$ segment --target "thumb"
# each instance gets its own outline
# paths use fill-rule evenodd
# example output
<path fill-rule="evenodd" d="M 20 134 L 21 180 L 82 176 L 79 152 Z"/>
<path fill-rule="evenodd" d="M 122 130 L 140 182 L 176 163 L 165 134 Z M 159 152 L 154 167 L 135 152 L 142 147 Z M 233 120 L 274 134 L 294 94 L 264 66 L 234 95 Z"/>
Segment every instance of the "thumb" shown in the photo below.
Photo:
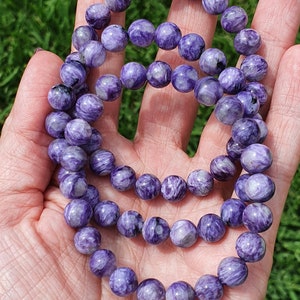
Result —
<path fill-rule="evenodd" d="M 44 191 L 48 184 L 53 170 L 53 166 L 48 158 L 47 149 L 50 139 L 44 128 L 45 117 L 51 110 L 47 100 L 48 91 L 52 86 L 60 81 L 59 72 L 62 62 L 58 56 L 46 51 L 39 51 L 32 57 L 27 66 L 22 77 L 13 107 L 3 127 L 0 142 L 0 155 L 1 159 L 0 164 L 0 194 L 13 194 L 36 190 Z"/>

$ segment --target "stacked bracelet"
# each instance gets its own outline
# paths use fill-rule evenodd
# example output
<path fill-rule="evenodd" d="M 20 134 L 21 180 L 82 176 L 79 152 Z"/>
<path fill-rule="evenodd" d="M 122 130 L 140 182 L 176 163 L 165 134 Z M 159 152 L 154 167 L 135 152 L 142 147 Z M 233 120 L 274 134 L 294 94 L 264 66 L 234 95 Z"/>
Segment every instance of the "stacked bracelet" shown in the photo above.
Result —
<path fill-rule="evenodd" d="M 67 56 L 60 73 L 62 82 L 51 88 L 48 95 L 48 101 L 54 111 L 47 116 L 45 123 L 46 130 L 54 139 L 48 147 L 49 157 L 60 166 L 58 174 L 59 186 L 63 195 L 71 200 L 64 209 L 64 217 L 67 224 L 77 230 L 74 237 L 74 243 L 77 250 L 84 255 L 90 255 L 90 270 L 98 277 L 108 277 L 112 292 L 119 296 L 126 296 L 136 292 L 137 299 L 222 299 L 224 286 L 234 287 L 241 284 L 246 280 L 248 273 L 247 263 L 257 262 L 264 257 L 266 244 L 260 234 L 272 225 L 272 212 L 265 203 L 274 195 L 275 185 L 272 179 L 264 173 L 272 164 L 271 150 L 263 144 L 268 132 L 266 125 L 259 114 L 259 109 L 267 101 L 267 92 L 261 81 L 267 73 L 267 62 L 257 52 L 261 44 L 260 35 L 254 30 L 246 27 L 248 20 L 247 14 L 241 7 L 235 6 L 228 7 L 228 1 L 202 0 L 203 7 L 208 14 L 221 14 L 221 25 L 225 31 L 235 34 L 234 45 L 237 52 L 245 56 L 240 67 L 228 67 L 225 54 L 219 49 L 205 47 L 205 42 L 200 35 L 193 33 L 182 36 L 179 26 L 167 21 L 155 28 L 150 21 L 142 19 L 134 21 L 126 30 L 120 25 L 110 24 L 111 12 L 125 11 L 132 1 L 106 0 L 104 4 L 93 4 L 85 11 L 87 24 L 74 29 L 72 41 L 76 51 Z M 163 88 L 171 83 L 178 92 L 193 92 L 196 100 L 202 105 L 215 106 L 214 113 L 219 121 L 232 127 L 232 134 L 226 146 L 226 153 L 211 160 L 210 170 L 196 169 L 185 178 L 172 174 L 161 181 L 153 174 L 143 174 L 139 177 L 129 165 L 118 165 L 112 152 L 102 148 L 102 135 L 92 124 L 103 115 L 105 101 L 113 101 L 119 98 L 124 88 L 136 90 L 144 87 L 146 82 L 155 88 Z M 212 243 L 222 240 L 228 227 L 235 228 L 243 226 L 247 229 L 236 241 L 237 256 L 224 258 L 220 263 L 216 275 L 205 275 L 199 278 L 194 287 L 183 281 L 176 282 L 166 289 L 159 280 L 151 278 L 139 283 L 135 273 L 131 268 L 117 267 L 116 258 L 111 250 L 101 248 L 101 234 L 93 223 L 100 227 L 116 227 L 121 235 L 131 239 L 141 234 L 145 241 L 153 245 L 161 244 L 169 238 L 175 247 L 190 248 L 200 239 Z M 109 176 L 112 187 L 121 192 L 133 190 L 142 201 L 152 201 L 159 196 L 172 203 L 182 202 L 187 193 L 200 197 L 207 196 L 213 189 L 215 181 L 228 181 L 236 175 L 238 163 L 246 172 L 235 181 L 234 189 L 238 198 L 224 200 L 219 215 L 211 213 L 201 216 L 197 225 L 188 220 L 179 220 L 170 226 L 166 220 L 156 215 L 145 220 L 139 212 L 132 210 L 122 212 L 116 202 L 109 200 L 101 200 L 98 189 L 87 182 L 86 169 L 99 176 Z M 99 77 L 95 85 L 95 94 L 90 92 L 86 84 L 89 68 L 99 68 L 105 61 L 107 52 L 123 51 L 129 42 L 139 47 L 147 47 L 153 43 L 167 51 L 177 48 L 179 55 L 187 61 L 199 61 L 199 69 L 207 76 L 200 78 L 196 69 L 187 63 L 178 66 L 173 70 L 166 62 L 156 61 L 146 67 L 137 62 L 131 62 L 124 65 L 119 76 L 108 74 Z M 102 31 L 99 37 L 98 30 Z"/>

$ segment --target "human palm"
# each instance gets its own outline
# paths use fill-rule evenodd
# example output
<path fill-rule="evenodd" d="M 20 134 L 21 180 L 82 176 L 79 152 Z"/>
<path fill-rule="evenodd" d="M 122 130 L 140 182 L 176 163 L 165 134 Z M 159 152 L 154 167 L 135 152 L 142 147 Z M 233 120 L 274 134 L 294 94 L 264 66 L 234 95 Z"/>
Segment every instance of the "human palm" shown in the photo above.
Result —
<path fill-rule="evenodd" d="M 73 243 L 74 230 L 67 226 L 63 217 L 63 210 L 68 201 L 60 194 L 55 177 L 55 168 L 48 158 L 47 147 L 51 139 L 44 130 L 45 116 L 51 111 L 46 99 L 49 88 L 58 82 L 61 61 L 56 55 L 40 50 L 30 61 L 21 82 L 13 109 L 2 130 L 0 149 L 1 158 L 0 165 L 0 210 L 1 214 L 0 227 L 0 293 L 3 299 L 113 299 L 106 280 L 100 280 L 89 271 L 88 258 L 76 252 Z M 249 277 L 242 286 L 225 290 L 224 299 L 262 299 L 265 293 L 272 262 L 273 249 L 280 218 L 290 183 L 299 162 L 300 139 L 298 134 L 300 113 L 299 104 L 300 66 L 298 46 L 292 46 L 299 27 L 300 3 L 296 0 L 264 0 L 259 3 L 252 26 L 261 33 L 264 43 L 261 53 L 269 63 L 269 72 L 265 82 L 272 99 L 270 106 L 264 111 L 270 133 L 265 143 L 273 150 L 274 162 L 269 172 L 276 184 L 276 193 L 269 203 L 274 215 L 274 225 L 263 235 L 267 243 L 267 254 L 261 262 L 249 265 Z M 147 86 L 142 102 L 135 141 L 129 141 L 118 133 L 117 124 L 120 101 L 106 104 L 104 116 L 95 124 L 103 136 L 103 147 L 112 150 L 119 164 L 128 164 L 139 174 L 152 173 L 161 179 L 174 173 L 185 178 L 191 171 L 199 168 L 208 169 L 211 159 L 225 152 L 225 145 L 230 135 L 229 128 L 219 123 L 212 114 L 203 132 L 197 152 L 193 158 L 187 156 L 185 150 L 196 115 L 197 105 L 191 94 L 180 94 L 170 87 L 158 90 Z M 159 246 L 148 245 L 140 238 L 128 239 L 119 235 L 115 229 L 101 229 L 103 248 L 111 249 L 116 255 L 118 265 L 132 267 L 140 280 L 151 277 L 159 279 L 167 286 L 177 280 L 185 280 L 193 285 L 200 276 L 207 273 L 214 274 L 221 259 L 235 254 L 235 242 L 242 229 L 229 230 L 222 242 L 211 244 L 201 241 L 191 248 L 183 249 L 173 246 L 168 240 Z M 173 204 L 159 198 L 151 202 L 138 199 L 133 192 L 119 193 L 111 188 L 108 179 L 89 174 L 89 181 L 98 187 L 102 198 L 116 201 L 122 210 L 133 209 L 139 211 L 143 217 L 158 216 L 165 218 L 171 224 L 180 219 L 189 219 L 197 224 L 199 217 L 209 212 L 218 213 L 222 202 L 233 195 L 232 183 L 217 183 L 211 195 L 201 199 L 189 195 L 181 202 Z M 183 33 L 194 32 L 201 34 L 209 45 L 213 35 L 215 19 L 204 14 L 198 2 L 174 0 L 168 19 L 179 25 Z M 94 70 L 90 75 L 91 87 L 99 75 L 107 72 L 118 74 L 123 58 L 121 54 L 110 57 L 101 70 Z M 179 57 L 173 52 L 159 51 L 157 58 L 168 62 L 173 66 L 180 63 Z M 78 1 L 76 26 L 83 23 L 84 10 L 93 1 Z M 122 24 L 125 16 L 119 15 L 112 20 Z"/>

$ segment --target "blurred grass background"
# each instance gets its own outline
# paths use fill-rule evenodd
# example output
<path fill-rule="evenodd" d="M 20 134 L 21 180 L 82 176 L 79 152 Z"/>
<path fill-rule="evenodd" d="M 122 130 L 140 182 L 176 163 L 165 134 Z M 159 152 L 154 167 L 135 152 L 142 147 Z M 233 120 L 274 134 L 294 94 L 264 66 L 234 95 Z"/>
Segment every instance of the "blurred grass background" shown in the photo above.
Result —
<path fill-rule="evenodd" d="M 0 7 L 0 129 L 11 108 L 21 76 L 28 61 L 38 47 L 54 52 L 63 58 L 69 53 L 71 36 L 73 28 L 76 4 L 75 0 L 64 1 L 60 0 L 37 0 L 33 1 L 25 0 L 20 1 L 8 0 L 0 0 Z M 268 287 L 267 300 L 295 300 L 300 298 L 300 188 L 300 168 L 298 168 L 290 190 L 277 238 L 273 267 Z M 133 0 L 127 13 L 128 17 L 126 27 L 133 20 L 139 18 L 147 18 L 157 25 L 165 20 L 171 0 L 151 1 Z M 125 124 L 119 129 L 126 137 L 131 138 L 134 134 L 140 103 L 142 91 L 125 91 L 122 111 L 120 117 L 120 124 Z M 222 48 L 228 56 L 230 65 L 233 65 L 237 57 L 232 48 L 230 35 L 225 34 L 219 26 L 214 42 L 214 46 Z M 205 121 L 211 110 L 200 107 L 198 117 L 192 134 L 188 152 L 192 154 L 195 150 Z M 153 61 L 156 48 L 152 47 L 146 52 L 129 45 L 126 50 L 128 60 L 137 60 L 146 65 Z M 230 4 L 240 5 L 246 9 L 251 21 L 257 0 L 231 0 Z M 300 33 L 296 42 L 300 43 Z"/>

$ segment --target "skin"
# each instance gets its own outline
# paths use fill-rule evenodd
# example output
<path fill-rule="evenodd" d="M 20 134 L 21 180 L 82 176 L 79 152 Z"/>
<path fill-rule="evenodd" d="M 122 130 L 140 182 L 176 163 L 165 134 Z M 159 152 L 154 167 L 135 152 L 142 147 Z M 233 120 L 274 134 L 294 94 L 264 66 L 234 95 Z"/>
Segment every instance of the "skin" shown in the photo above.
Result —
<path fill-rule="evenodd" d="M 55 167 L 47 157 L 47 147 L 51 140 L 44 128 L 45 117 L 51 110 L 47 102 L 47 93 L 51 86 L 59 82 L 59 70 L 62 62 L 55 54 L 39 50 L 30 60 L 22 78 L 12 110 L 3 127 L 0 143 L 0 279 L 0 294 L 2 299 L 119 299 L 110 292 L 107 279 L 101 280 L 90 274 L 87 257 L 77 253 L 73 245 L 74 230 L 67 226 L 63 218 L 63 210 L 68 201 L 60 194 L 55 177 Z M 270 132 L 265 142 L 273 151 L 274 163 L 267 173 L 276 183 L 276 193 L 268 203 L 274 215 L 274 222 L 270 230 L 262 234 L 267 244 L 267 253 L 262 261 L 249 265 L 249 276 L 245 283 L 237 288 L 224 288 L 224 299 L 264 299 L 271 269 L 274 246 L 281 215 L 290 185 L 300 160 L 300 121 L 300 46 L 294 46 L 295 36 L 299 28 L 300 0 L 260 0 L 251 26 L 262 34 L 263 44 L 260 52 L 269 63 L 269 71 L 265 82 L 271 99 L 263 111 Z M 117 122 L 120 104 L 119 100 L 106 106 L 104 115 L 95 125 L 103 135 L 104 142 L 103 147 L 113 150 L 119 164 L 129 164 L 139 174 L 150 172 L 162 179 L 171 174 L 177 174 L 185 178 L 193 169 L 202 168 L 208 170 L 211 159 L 224 153 L 225 145 L 230 135 L 230 129 L 211 116 L 201 136 L 198 150 L 193 158 L 187 156 L 185 150 L 198 107 L 192 93 L 182 94 L 169 87 L 161 90 L 147 87 L 142 102 L 137 131 L 134 141 L 129 141 L 119 134 Z M 118 235 L 115 230 L 101 230 L 103 247 L 114 251 L 119 266 L 128 266 L 135 270 L 140 281 L 151 276 L 161 280 L 166 287 L 176 280 L 185 280 L 193 285 L 202 274 L 214 274 L 221 259 L 235 254 L 235 240 L 244 229 L 229 230 L 222 241 L 212 245 L 199 240 L 195 247 L 183 250 L 172 246 L 169 241 L 159 246 L 149 246 L 140 238 L 129 240 Z M 101 198 L 115 200 L 123 210 L 134 209 L 140 212 L 144 218 L 151 216 L 161 216 L 171 224 L 182 218 L 187 218 L 196 223 L 203 214 L 211 212 L 218 213 L 223 200 L 233 196 L 232 183 L 217 183 L 213 192 L 202 201 L 189 195 L 180 203 L 170 204 L 160 198 L 151 203 L 141 201 L 131 192 L 121 194 L 111 189 L 107 179 L 99 179 L 89 173 L 89 182 L 100 187 Z M 212 39 L 216 18 L 205 14 L 197 1 L 173 0 L 168 19 L 179 25 L 183 33 L 194 31 L 202 35 L 208 45 Z M 106 62 L 100 72 L 118 74 L 123 58 L 123 54 L 114 54 L 114 60 L 110 54 Z M 93 1 L 82 0 L 78 2 L 75 27 L 84 23 L 84 11 Z M 182 62 L 174 52 L 159 51 L 156 58 L 169 62 L 173 66 Z M 99 70 L 93 70 L 89 80 L 91 87 L 99 75 Z M 113 21 L 123 25 L 124 15 L 113 15 Z"/>

